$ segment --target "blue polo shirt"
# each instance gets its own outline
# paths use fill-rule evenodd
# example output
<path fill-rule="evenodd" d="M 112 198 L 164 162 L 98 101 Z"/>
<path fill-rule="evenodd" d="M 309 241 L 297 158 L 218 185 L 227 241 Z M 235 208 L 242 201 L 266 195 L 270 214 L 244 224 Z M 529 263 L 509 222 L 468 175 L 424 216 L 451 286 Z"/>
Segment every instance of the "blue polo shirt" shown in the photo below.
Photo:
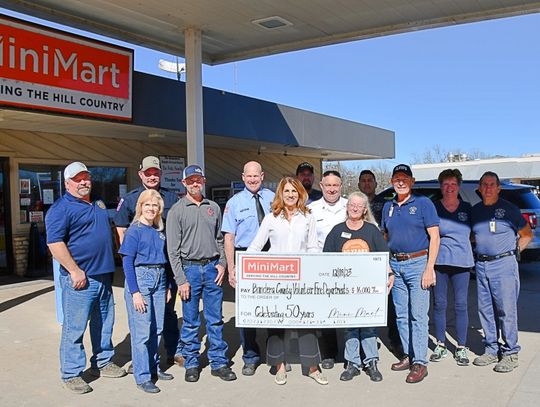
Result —
<path fill-rule="evenodd" d="M 153 227 L 135 221 L 126 231 L 123 242 L 118 252 L 125 256 L 129 256 L 133 261 L 133 266 L 152 265 L 164 265 L 168 262 L 165 256 L 165 236 L 163 232 L 157 230 Z M 124 266 L 124 270 L 129 290 L 132 293 L 139 291 L 135 273 L 133 268 Z"/>
<path fill-rule="evenodd" d="M 255 197 L 246 187 L 244 189 L 230 198 L 226 205 L 224 212 L 222 226 L 222 233 L 235 233 L 235 247 L 240 248 L 247 248 L 251 243 L 255 237 L 259 228 Z M 264 210 L 265 214 L 271 212 L 271 204 L 274 198 L 274 192 L 265 188 L 261 188 L 258 192 L 259 198 Z"/>
<path fill-rule="evenodd" d="M 481 201 L 473 207 L 471 215 L 472 221 L 472 228 L 476 244 L 476 254 L 492 256 L 515 250 L 518 237 L 517 232 L 528 224 L 527 223 L 518 207 L 511 203 L 503 199 L 499 198 L 495 204 L 487 206 Z M 495 229 L 490 228 L 490 222 L 494 222 Z"/>
<path fill-rule="evenodd" d="M 134 217 L 135 213 L 137 200 L 142 192 L 147 189 L 142 185 L 140 187 L 129 192 L 121 198 L 120 202 L 118 204 L 114 218 L 115 226 L 127 228 L 130 224 Z M 165 223 L 167 216 L 169 210 L 178 200 L 176 193 L 165 188 L 160 188 L 158 191 L 162 197 L 164 202 L 164 208 L 162 216 Z"/>
<path fill-rule="evenodd" d="M 444 206 L 441 201 L 436 201 L 435 206 L 440 219 L 439 231 L 440 235 L 440 244 L 438 256 L 435 264 L 453 266 L 465 268 L 470 268 L 474 266 L 474 259 L 470 240 L 471 230 L 471 204 L 461 201 L 457 209 L 453 212 L 449 212 Z"/>
<path fill-rule="evenodd" d="M 434 205 L 431 200 L 424 196 L 411 195 L 406 202 L 399 206 L 396 199 L 389 201 L 384 205 L 382 213 L 381 228 L 388 235 L 388 245 L 392 253 L 413 253 L 429 248 L 429 241 L 427 228 L 439 225 L 439 219 Z"/>
<path fill-rule="evenodd" d="M 98 275 L 116 271 L 115 270 L 111 229 L 105 204 L 100 200 L 91 203 L 78 199 L 66 192 L 64 196 L 55 201 L 47 213 L 45 220 L 47 243 L 64 242 L 77 265 L 89 276 Z M 61 265 L 60 270 L 63 275 L 67 275 L 67 271 Z"/>

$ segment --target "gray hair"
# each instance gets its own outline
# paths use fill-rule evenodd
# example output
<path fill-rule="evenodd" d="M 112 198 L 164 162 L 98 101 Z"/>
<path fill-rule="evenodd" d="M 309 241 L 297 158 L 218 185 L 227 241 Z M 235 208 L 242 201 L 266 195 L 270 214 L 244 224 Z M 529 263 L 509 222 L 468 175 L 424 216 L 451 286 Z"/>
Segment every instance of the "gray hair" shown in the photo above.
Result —
<path fill-rule="evenodd" d="M 364 221 L 377 225 L 371 209 L 367 195 L 360 191 L 355 191 L 348 195 L 349 202 L 351 198 L 356 197 L 360 198 L 364 203 L 366 207 L 366 211 L 362 218 Z M 346 216 L 348 220 L 349 218 L 349 213 L 347 208 L 347 212 Z"/>

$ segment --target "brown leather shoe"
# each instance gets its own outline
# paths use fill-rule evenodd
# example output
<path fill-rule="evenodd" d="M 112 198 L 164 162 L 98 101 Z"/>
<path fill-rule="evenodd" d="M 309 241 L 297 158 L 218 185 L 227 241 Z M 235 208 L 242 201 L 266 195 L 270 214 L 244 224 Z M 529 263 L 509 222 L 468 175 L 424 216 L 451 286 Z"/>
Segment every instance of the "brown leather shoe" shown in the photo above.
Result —
<path fill-rule="evenodd" d="M 183 367 L 184 365 L 185 360 L 183 356 L 181 355 L 175 355 L 174 357 L 174 361 L 179 367 Z"/>
<path fill-rule="evenodd" d="M 408 375 L 406 379 L 407 384 L 408 383 L 417 383 L 421 381 L 428 375 L 427 366 L 422 365 L 417 363 L 416 363 L 411 366 L 411 368 L 410 372 Z"/>
<path fill-rule="evenodd" d="M 391 365 L 391 370 L 396 371 L 401 371 L 408 370 L 410 367 L 410 361 L 408 356 L 406 354 L 404 357 L 397 362 Z"/>
<path fill-rule="evenodd" d="M 171 357 L 167 358 L 167 363 L 170 365 L 177 364 L 179 367 L 183 367 L 184 365 L 184 357 L 181 355 L 175 355 L 172 359 Z"/>

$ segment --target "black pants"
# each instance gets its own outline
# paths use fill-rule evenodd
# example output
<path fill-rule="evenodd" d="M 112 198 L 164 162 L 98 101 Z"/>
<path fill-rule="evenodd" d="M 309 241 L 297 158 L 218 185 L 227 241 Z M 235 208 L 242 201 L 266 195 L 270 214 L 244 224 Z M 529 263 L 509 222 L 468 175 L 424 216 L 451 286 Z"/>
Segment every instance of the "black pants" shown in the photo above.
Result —
<path fill-rule="evenodd" d="M 329 359 L 336 359 L 338 351 L 337 336 L 336 329 L 320 329 L 320 347 L 322 360 Z"/>
<path fill-rule="evenodd" d="M 290 330 L 289 333 L 296 333 L 298 336 L 298 343 L 300 362 L 303 367 L 308 367 L 317 366 L 321 360 L 317 338 L 314 330 L 306 329 L 302 329 L 298 330 Z M 267 364 L 271 366 L 275 366 L 286 361 L 285 329 L 268 329 L 267 350 Z"/>

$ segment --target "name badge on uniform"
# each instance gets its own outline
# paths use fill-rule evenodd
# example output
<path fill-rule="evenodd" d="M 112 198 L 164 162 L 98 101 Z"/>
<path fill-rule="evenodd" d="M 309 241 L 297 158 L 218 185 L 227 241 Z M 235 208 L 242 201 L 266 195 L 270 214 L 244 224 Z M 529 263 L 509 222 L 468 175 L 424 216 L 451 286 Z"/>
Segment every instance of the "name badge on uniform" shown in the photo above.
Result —
<path fill-rule="evenodd" d="M 489 223 L 489 228 L 491 233 L 495 233 L 496 231 L 496 223 L 495 219 L 492 219 Z"/>
<path fill-rule="evenodd" d="M 347 232 L 342 232 L 341 235 L 342 238 L 349 239 L 352 237 L 352 234 Z"/>
<path fill-rule="evenodd" d="M 392 205 L 389 210 L 389 212 L 388 216 L 391 217 L 392 217 L 393 211 L 394 211 L 394 207 Z"/>

